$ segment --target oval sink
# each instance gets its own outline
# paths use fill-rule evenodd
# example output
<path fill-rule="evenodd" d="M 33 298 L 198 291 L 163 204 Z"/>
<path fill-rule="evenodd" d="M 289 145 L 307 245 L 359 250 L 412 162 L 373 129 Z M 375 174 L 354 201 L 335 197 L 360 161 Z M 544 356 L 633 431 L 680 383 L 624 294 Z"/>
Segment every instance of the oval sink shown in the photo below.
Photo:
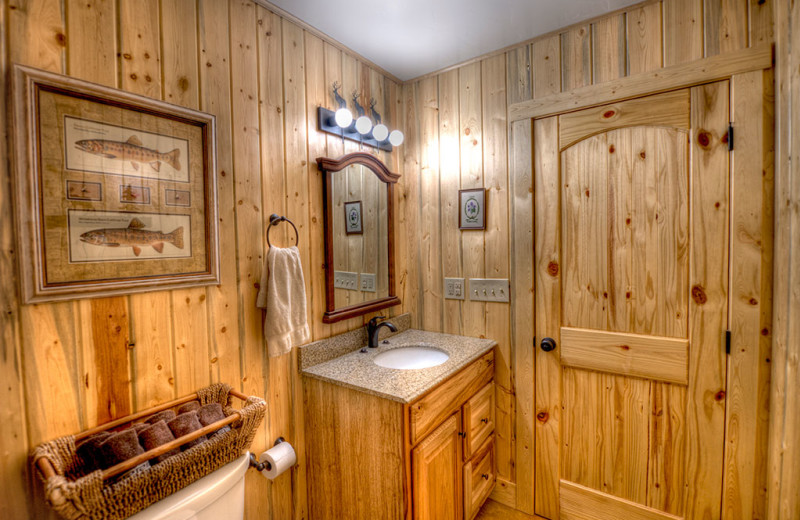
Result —
<path fill-rule="evenodd" d="M 399 347 L 379 354 L 373 359 L 374 363 L 382 367 L 397 369 L 419 369 L 428 368 L 440 365 L 449 359 L 449 354 L 441 350 L 432 347 L 424 346 L 407 346 L 405 347 Z"/>

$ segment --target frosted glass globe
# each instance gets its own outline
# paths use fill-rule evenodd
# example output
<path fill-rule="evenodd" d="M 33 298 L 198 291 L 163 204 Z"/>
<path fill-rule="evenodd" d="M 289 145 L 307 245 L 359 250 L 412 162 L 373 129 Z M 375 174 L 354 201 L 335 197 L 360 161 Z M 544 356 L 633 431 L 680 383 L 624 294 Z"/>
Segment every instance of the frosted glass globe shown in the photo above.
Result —
<path fill-rule="evenodd" d="M 373 137 L 376 141 L 381 142 L 385 141 L 389 135 L 389 131 L 387 127 L 382 124 L 377 124 L 373 129 Z"/>
<path fill-rule="evenodd" d="M 392 146 L 400 146 L 404 141 L 404 135 L 400 130 L 395 130 L 390 133 L 389 137 L 389 141 Z"/>
<path fill-rule="evenodd" d="M 365 135 L 369 133 L 372 127 L 372 124 L 368 116 L 360 116 L 356 121 L 356 129 L 360 134 Z"/>
<path fill-rule="evenodd" d="M 337 125 L 342 128 L 346 128 L 350 126 L 354 118 L 348 108 L 339 108 L 335 113 L 334 119 Z"/>

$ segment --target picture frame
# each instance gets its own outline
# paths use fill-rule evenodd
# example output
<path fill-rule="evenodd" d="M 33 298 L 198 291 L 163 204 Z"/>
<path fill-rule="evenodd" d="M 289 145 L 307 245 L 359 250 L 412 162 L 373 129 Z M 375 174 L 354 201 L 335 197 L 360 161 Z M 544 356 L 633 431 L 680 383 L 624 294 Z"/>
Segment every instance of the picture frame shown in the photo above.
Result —
<path fill-rule="evenodd" d="M 486 189 L 482 188 L 476 189 L 465 189 L 459 190 L 459 229 L 464 230 L 485 230 L 486 224 Z"/>
<path fill-rule="evenodd" d="M 363 233 L 362 210 L 362 206 L 361 201 L 344 202 L 345 222 L 345 229 L 346 235 L 359 235 Z"/>
<path fill-rule="evenodd" d="M 69 77 L 15 64 L 12 71 L 12 101 L 15 229 L 19 256 L 19 284 L 24 304 L 219 284 L 218 218 L 216 172 L 215 119 L 213 115 Z"/>

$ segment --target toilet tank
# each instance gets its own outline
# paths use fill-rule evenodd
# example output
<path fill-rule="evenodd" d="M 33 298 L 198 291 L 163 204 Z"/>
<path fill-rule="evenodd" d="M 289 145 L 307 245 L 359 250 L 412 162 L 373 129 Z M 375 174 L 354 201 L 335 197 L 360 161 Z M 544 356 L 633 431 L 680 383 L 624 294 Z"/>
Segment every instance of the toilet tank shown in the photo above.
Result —
<path fill-rule="evenodd" d="M 243 456 L 160 501 L 132 516 L 127 520 L 241 520 L 244 515 L 244 495 L 245 473 L 249 467 L 249 453 L 245 453 Z"/>

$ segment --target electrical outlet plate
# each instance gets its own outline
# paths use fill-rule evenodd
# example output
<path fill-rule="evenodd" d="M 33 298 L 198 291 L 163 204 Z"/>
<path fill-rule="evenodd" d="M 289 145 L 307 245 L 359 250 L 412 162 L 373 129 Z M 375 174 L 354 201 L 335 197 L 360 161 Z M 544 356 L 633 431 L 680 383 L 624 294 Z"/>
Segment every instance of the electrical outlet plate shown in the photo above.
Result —
<path fill-rule="evenodd" d="M 376 275 L 371 273 L 360 273 L 360 290 L 363 292 L 376 292 Z"/>
<path fill-rule="evenodd" d="M 445 278 L 445 289 L 444 293 L 446 299 L 450 299 L 465 300 L 465 282 L 464 278 Z"/>
<path fill-rule="evenodd" d="M 502 302 L 509 302 L 509 294 L 510 292 L 508 279 L 476 279 L 469 279 L 469 299 L 473 301 Z"/>
<path fill-rule="evenodd" d="M 334 271 L 334 287 L 342 289 L 357 291 L 359 290 L 358 279 L 358 273 L 339 271 Z"/>

